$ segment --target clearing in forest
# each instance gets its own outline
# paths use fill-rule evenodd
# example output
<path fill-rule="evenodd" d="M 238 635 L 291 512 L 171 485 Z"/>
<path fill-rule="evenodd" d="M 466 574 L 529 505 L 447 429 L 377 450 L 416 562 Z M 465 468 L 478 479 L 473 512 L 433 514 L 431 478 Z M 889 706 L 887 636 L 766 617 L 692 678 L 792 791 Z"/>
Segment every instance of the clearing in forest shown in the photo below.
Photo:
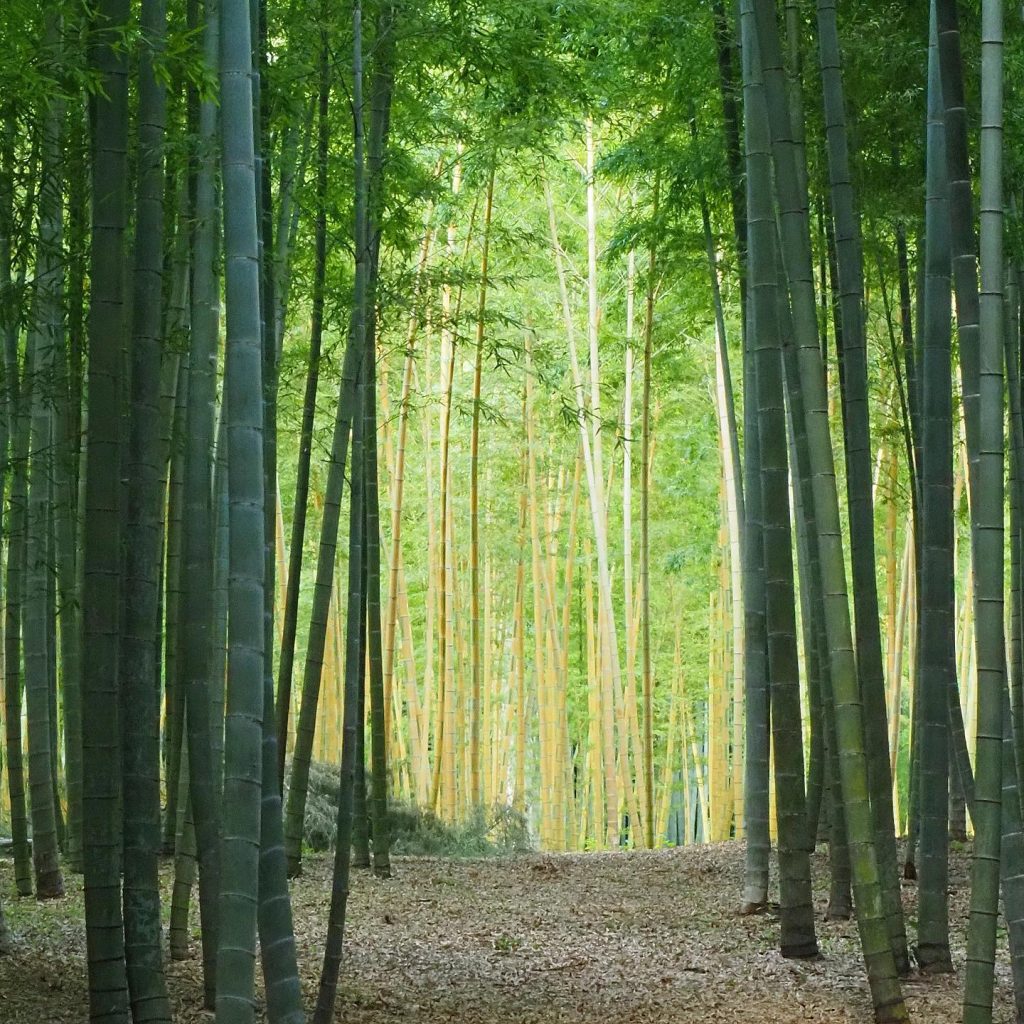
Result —
<path fill-rule="evenodd" d="M 872 1014 L 854 922 L 818 922 L 822 957 L 814 961 L 786 961 L 778 954 L 774 916 L 739 917 L 735 912 L 741 887 L 743 847 L 739 842 L 652 852 L 524 856 L 511 859 L 463 860 L 396 858 L 396 878 L 382 882 L 363 872 L 354 874 L 343 980 L 335 1018 L 348 1024 L 637 1024 L 704 1021 L 716 1024 L 771 1024 L 871 1022 Z M 72 877 L 70 898 L 58 902 L 11 901 L 7 907 L 18 938 L 14 955 L 0 960 L 0 1021 L 4 1024 L 57 1024 L 87 1019 L 81 880 Z M 958 852 L 951 860 L 951 936 L 958 975 L 910 979 L 905 991 L 916 1024 L 942 1024 L 959 1019 L 968 887 L 968 860 Z M 329 899 L 331 858 L 311 855 L 293 889 L 296 933 L 308 1008 L 313 1005 Z M 213 1019 L 202 1011 L 197 935 L 190 960 L 168 965 L 169 983 L 177 1020 L 190 1024 Z M 1004 955 L 997 966 L 996 1022 L 1012 1020 L 1009 968 Z M 822 918 L 827 895 L 826 859 L 820 852 L 814 859 L 816 909 Z M 1 861 L 0 884 L 6 894 L 13 889 L 11 862 Z M 916 913 L 915 887 L 904 885 L 904 899 L 911 925 Z"/>

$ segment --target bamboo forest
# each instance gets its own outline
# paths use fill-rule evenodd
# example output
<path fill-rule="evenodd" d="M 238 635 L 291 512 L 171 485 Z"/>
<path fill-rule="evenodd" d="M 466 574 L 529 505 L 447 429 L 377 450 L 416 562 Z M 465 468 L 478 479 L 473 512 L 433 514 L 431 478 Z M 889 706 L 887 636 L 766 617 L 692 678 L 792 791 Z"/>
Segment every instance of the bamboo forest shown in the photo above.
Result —
<path fill-rule="evenodd" d="M 0 1024 L 442 1024 L 1024 1023 L 1024 6 L 989 0 L 0 0 Z"/>

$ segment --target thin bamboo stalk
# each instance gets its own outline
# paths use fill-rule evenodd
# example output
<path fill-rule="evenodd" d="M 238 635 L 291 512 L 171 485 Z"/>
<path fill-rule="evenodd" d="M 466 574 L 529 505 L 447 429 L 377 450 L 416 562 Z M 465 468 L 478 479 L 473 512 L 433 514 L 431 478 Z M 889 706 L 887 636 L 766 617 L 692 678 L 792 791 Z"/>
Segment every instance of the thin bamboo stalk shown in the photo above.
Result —
<path fill-rule="evenodd" d="M 408 429 L 415 358 L 415 345 L 420 321 L 418 301 L 414 301 L 406 333 L 406 353 L 399 410 L 396 449 L 393 460 L 388 452 L 388 462 L 391 469 L 391 542 L 389 560 L 388 604 L 384 622 L 384 682 L 386 706 L 390 707 L 389 695 L 393 686 L 396 630 L 398 624 L 400 592 L 405 592 L 404 575 L 401 571 L 401 531 Z M 409 703 L 408 726 L 411 749 L 416 771 L 420 771 L 425 755 L 417 690 L 414 685 L 406 688 Z M 427 211 L 416 274 L 416 296 L 421 296 L 433 235 L 430 225 L 432 218 L 432 203 Z M 390 449 L 390 431 L 386 435 L 386 445 Z M 390 422 L 384 406 L 384 423 Z M 386 384 L 382 394 L 387 395 Z"/>
<path fill-rule="evenodd" d="M 682 703 L 681 688 L 681 622 L 677 620 L 674 645 L 672 682 L 664 764 L 662 774 L 661 797 L 657 819 L 656 837 L 660 842 L 666 835 L 668 818 L 671 808 L 674 785 L 676 737 L 679 730 L 679 710 Z"/>
<path fill-rule="evenodd" d="M 477 806 L 482 802 L 480 734 L 483 640 L 481 633 L 479 562 L 479 449 L 481 392 L 488 276 L 488 267 L 496 161 L 492 159 L 486 194 L 481 262 L 481 276 L 476 325 L 476 339 L 472 399 L 473 404 L 470 449 L 470 570 L 472 651 L 471 655 L 472 689 L 470 701 L 470 803 Z"/>
<path fill-rule="evenodd" d="M 577 351 L 575 325 L 573 320 L 563 253 L 558 237 L 553 200 L 549 182 L 545 181 L 544 186 L 549 218 L 549 225 L 563 309 L 563 315 L 570 357 L 579 428 L 584 454 L 584 460 L 598 566 L 599 594 L 599 633 L 602 645 L 602 693 L 603 713 L 614 721 L 616 702 L 622 689 L 622 674 L 616 637 L 607 536 L 607 515 L 603 486 L 603 467 L 588 424 L 588 419 L 599 417 L 599 408 L 587 407 L 584 384 Z M 614 783 L 608 785 L 608 775 L 606 771 L 606 800 L 616 810 L 607 817 L 608 845 L 618 845 L 618 786 Z M 590 305 L 590 329 L 596 349 L 596 257 L 595 253 L 593 301 Z M 605 758 L 614 761 L 614 741 L 609 737 L 606 725 L 604 740 Z M 620 752 L 627 782 L 629 754 L 627 741 Z M 631 784 L 624 787 L 628 803 L 636 805 L 636 796 Z M 640 815 L 631 811 L 632 820 L 639 821 Z M 589 158 L 593 159 L 592 131 Z"/>
<path fill-rule="evenodd" d="M 514 643 L 515 677 L 515 719 L 516 727 L 515 750 L 515 776 L 513 794 L 513 806 L 522 813 L 525 809 L 526 801 L 525 767 L 527 722 L 525 647 L 525 573 L 524 554 L 526 546 L 528 493 L 527 486 L 527 455 L 524 443 L 523 455 L 522 480 L 520 491 L 518 543 L 519 558 L 517 562 Z M 524 386 L 523 401 L 524 435 L 528 415 L 527 394 Z"/>

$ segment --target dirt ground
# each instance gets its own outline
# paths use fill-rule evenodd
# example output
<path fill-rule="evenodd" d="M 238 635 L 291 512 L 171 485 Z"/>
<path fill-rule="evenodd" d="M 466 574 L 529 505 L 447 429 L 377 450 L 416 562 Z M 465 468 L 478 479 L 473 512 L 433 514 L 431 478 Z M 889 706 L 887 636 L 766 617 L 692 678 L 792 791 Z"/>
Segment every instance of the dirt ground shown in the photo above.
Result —
<path fill-rule="evenodd" d="M 656 852 L 523 857 L 512 860 L 460 861 L 398 858 L 393 880 L 381 882 L 361 872 L 354 881 L 342 984 L 336 1019 L 351 1024 L 442 1024 L 636 1024 L 705 1021 L 717 1024 L 770 1024 L 870 1022 L 872 1018 L 853 922 L 819 922 L 821 956 L 817 961 L 785 961 L 776 953 L 777 923 L 772 916 L 740 917 L 735 912 L 742 874 L 743 845 L 734 843 Z M 0 879 L 9 921 L 17 937 L 14 954 L 0 958 L 0 1024 L 54 1024 L 87 1020 L 81 880 L 69 879 L 70 896 L 54 904 L 14 899 L 11 861 L 0 860 Z M 968 886 L 966 860 L 956 856 L 951 877 L 955 976 L 909 978 L 905 988 L 913 1019 L 921 1024 L 959 1021 Z M 311 858 L 293 891 L 297 933 L 308 1006 L 313 1006 L 330 888 L 330 858 Z M 169 964 L 169 983 L 178 1021 L 213 1021 L 200 1007 L 198 944 L 194 939 L 191 960 Z M 1004 949 L 998 969 L 997 1021 L 1012 1020 L 1009 971 Z M 815 856 L 816 905 L 823 917 L 827 892 L 826 858 Z M 914 921 L 914 888 L 903 887 L 910 926 Z"/>

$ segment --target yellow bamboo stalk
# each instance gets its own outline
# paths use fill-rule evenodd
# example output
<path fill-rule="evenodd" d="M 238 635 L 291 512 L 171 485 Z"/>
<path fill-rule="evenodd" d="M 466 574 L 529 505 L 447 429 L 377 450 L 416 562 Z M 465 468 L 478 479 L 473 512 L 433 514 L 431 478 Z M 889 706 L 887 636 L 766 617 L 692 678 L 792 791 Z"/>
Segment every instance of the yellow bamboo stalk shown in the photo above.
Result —
<path fill-rule="evenodd" d="M 442 329 L 441 346 L 443 393 L 441 416 L 440 456 L 441 536 L 440 567 L 442 581 L 439 591 L 439 638 L 438 719 L 440 758 L 436 765 L 432 803 L 450 821 L 457 815 L 458 780 L 455 731 L 459 705 L 457 696 L 449 690 L 459 682 L 452 657 L 454 642 L 448 613 L 454 596 L 454 554 L 450 546 L 453 542 L 454 520 L 449 499 L 451 487 L 450 443 L 457 328 L 464 286 L 460 279 L 453 307 L 451 282 L 446 281 L 442 289 Z M 465 266 L 472 239 L 477 206 L 474 202 L 463 247 L 461 265 Z M 461 187 L 461 161 L 457 160 L 453 174 L 452 193 L 456 197 Z M 448 254 L 454 259 L 456 236 L 455 223 L 451 220 L 448 230 Z M 460 142 L 457 152 L 461 158 L 462 146 Z"/>
<path fill-rule="evenodd" d="M 396 450 L 392 458 L 388 411 L 385 403 L 383 408 L 384 416 L 386 455 L 390 470 L 391 535 L 390 539 L 388 604 L 385 616 L 383 645 L 385 702 L 389 709 L 391 703 L 387 698 L 393 688 L 396 632 L 399 612 L 399 593 L 406 588 L 401 567 L 401 533 L 408 427 L 413 376 L 415 365 L 415 344 L 419 326 L 419 304 L 414 300 L 406 332 L 406 352 L 399 409 Z M 424 756 L 418 695 L 414 687 L 406 693 L 409 709 L 407 725 L 414 764 L 420 769 Z M 427 209 L 416 275 L 415 293 L 419 296 L 429 257 L 433 233 L 430 227 L 433 203 Z M 383 396 L 386 404 L 388 390 L 384 385 Z"/>
<path fill-rule="evenodd" d="M 971 572 L 967 578 L 963 608 L 962 648 L 961 697 L 965 732 L 969 754 L 973 766 L 975 758 L 977 735 L 977 675 L 975 653 L 974 630 L 974 576 Z"/>
<path fill-rule="evenodd" d="M 623 533 L 623 596 L 626 633 L 625 643 L 627 692 L 635 691 L 638 631 L 633 630 L 634 619 L 640 620 L 634 593 L 633 560 L 632 475 L 632 456 L 634 419 L 633 406 L 633 380 L 635 373 L 634 322 L 636 260 L 634 248 L 630 248 L 627 257 L 624 387 L 622 440 L 623 462 L 622 501 Z M 642 775 L 644 759 L 640 759 L 639 766 Z"/>
<path fill-rule="evenodd" d="M 448 559 L 446 575 L 447 602 L 449 610 L 449 622 L 447 635 L 446 678 L 445 688 L 448 696 L 445 711 L 445 732 L 448 757 L 444 789 L 444 806 L 449 820 L 456 820 L 464 810 L 463 799 L 467 775 L 464 760 L 465 747 L 464 738 L 465 710 L 462 666 L 466 664 L 464 644 L 465 635 L 462 625 L 461 589 L 459 585 L 458 558 L 455 542 L 455 524 L 454 509 L 449 501 L 448 520 Z M 449 488 L 451 488 L 452 473 L 449 465 Z"/>
<path fill-rule="evenodd" d="M 911 669 L 907 674 L 908 706 L 913 709 L 916 697 L 915 693 L 916 673 L 912 668 L 918 664 L 919 653 L 918 648 L 918 613 L 917 576 L 915 566 L 915 549 L 911 540 L 910 568 L 907 573 L 908 613 L 907 642 L 907 662 Z M 907 814 L 908 810 L 906 807 L 900 822 L 900 834 L 906 834 L 908 827 Z M 894 771 L 894 792 L 898 793 L 899 788 L 897 776 Z"/>
<path fill-rule="evenodd" d="M 545 644 L 544 569 L 542 563 L 538 511 L 539 502 L 533 421 L 535 407 L 532 378 L 532 355 L 530 343 L 527 339 L 526 353 L 527 357 L 526 387 L 527 403 L 526 430 L 526 449 L 528 500 L 532 580 L 533 581 L 535 686 L 537 691 L 540 783 L 540 837 L 542 848 L 551 849 L 555 843 L 554 804 L 556 796 L 555 777 L 557 770 L 555 762 L 552 697 L 549 674 L 545 670 Z"/>
<path fill-rule="evenodd" d="M 890 762 L 891 775 L 894 781 L 894 793 L 898 793 L 896 773 L 900 739 L 905 639 L 913 585 L 914 569 L 914 542 L 912 524 L 912 517 L 908 515 L 902 556 L 896 617 L 889 660 L 889 697 L 888 701 Z M 897 813 L 896 820 L 898 825 L 899 817 Z"/>
<path fill-rule="evenodd" d="M 321 699 L 317 706 L 317 720 L 315 726 L 315 736 L 318 760 L 327 764 L 329 757 L 329 738 L 333 728 L 334 700 L 338 679 L 338 669 L 335 657 L 334 632 L 335 602 L 333 592 L 328 612 L 328 634 L 325 649 L 324 682 Z"/>
<path fill-rule="evenodd" d="M 484 557 L 483 590 L 482 670 L 479 714 L 480 718 L 479 725 L 477 760 L 481 774 L 478 790 L 474 790 L 474 801 L 482 805 L 491 804 L 492 763 L 490 755 L 494 739 L 492 728 L 493 699 L 492 670 L 493 618 L 491 580 L 491 557 L 487 552 Z"/>
<path fill-rule="evenodd" d="M 490 229 L 492 217 L 495 173 L 495 163 L 492 159 L 486 194 L 481 263 L 481 276 L 476 326 L 476 339 L 472 397 L 473 404 L 470 449 L 471 466 L 470 477 L 470 590 L 472 645 L 471 661 L 470 734 L 469 751 L 470 769 L 469 804 L 482 803 L 480 732 L 481 723 L 482 649 L 479 572 L 479 449 L 480 415 L 484 337 L 484 321 L 487 294 Z"/>
<path fill-rule="evenodd" d="M 437 527 L 434 506 L 434 500 L 431 416 L 427 408 L 421 417 L 421 429 L 423 437 L 424 503 L 427 534 L 427 559 L 424 643 L 424 663 L 422 693 L 422 713 L 420 730 L 424 751 L 431 748 L 430 740 L 433 736 L 432 759 L 427 765 L 431 774 L 424 806 L 435 807 L 434 777 L 440 771 L 439 726 L 436 717 L 435 635 L 437 630 L 438 582 L 438 546 L 436 536 Z M 414 365 L 414 385 L 420 393 L 429 393 L 433 387 L 431 309 L 428 303 L 425 319 L 423 364 L 426 378 L 420 385 L 417 370 Z"/>
<path fill-rule="evenodd" d="M 454 725 L 452 699 L 448 691 L 449 613 L 450 586 L 448 541 L 449 537 L 450 433 L 455 361 L 454 343 L 455 337 L 452 321 L 452 284 L 446 279 L 441 288 L 441 341 L 440 350 L 442 389 L 443 395 L 439 426 L 440 466 L 438 481 L 440 500 L 440 540 L 438 602 L 438 650 L 437 751 L 431 803 L 449 820 L 453 819 L 456 782 L 454 738 L 450 727 Z M 462 172 L 461 143 L 453 170 L 451 190 L 453 198 L 460 193 Z M 449 261 L 454 262 L 457 238 L 455 220 L 450 218 L 447 230 L 447 254 Z"/>
<path fill-rule="evenodd" d="M 526 545 L 528 492 L 527 488 L 526 445 L 522 457 L 522 481 L 520 489 L 518 561 L 517 563 L 514 642 L 515 670 L 515 719 L 516 723 L 514 805 L 520 812 L 525 811 L 526 794 L 525 773 L 527 723 L 525 649 L 525 574 L 524 553 Z M 528 414 L 527 397 L 524 387 L 523 404 L 524 433 Z"/>
<path fill-rule="evenodd" d="M 884 536 L 886 599 L 885 621 L 886 625 L 886 674 L 890 708 L 894 681 L 898 642 L 897 633 L 899 608 L 898 603 L 897 528 L 898 521 L 895 494 L 898 478 L 898 462 L 894 451 L 887 464 L 887 485 L 886 514 Z"/>

